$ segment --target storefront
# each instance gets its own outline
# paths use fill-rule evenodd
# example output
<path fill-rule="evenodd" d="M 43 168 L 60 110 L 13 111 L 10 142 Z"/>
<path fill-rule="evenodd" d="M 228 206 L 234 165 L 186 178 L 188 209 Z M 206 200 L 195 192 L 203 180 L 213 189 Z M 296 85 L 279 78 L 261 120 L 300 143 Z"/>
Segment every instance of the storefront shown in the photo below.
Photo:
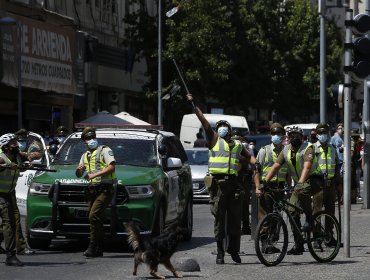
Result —
<path fill-rule="evenodd" d="M 0 117 L 4 123 L 1 127 L 2 132 L 15 131 L 18 127 L 18 117 L 21 113 L 22 126 L 30 130 L 37 132 L 53 131 L 58 125 L 63 124 L 71 129 L 73 125 L 74 106 L 76 97 L 85 95 L 84 76 L 84 34 L 73 30 L 73 20 L 69 26 L 64 27 L 53 24 L 52 17 L 50 17 L 50 22 L 40 21 L 9 13 L 2 13 L 2 18 L 9 17 L 17 23 L 13 26 L 1 25 L 2 52 L 2 76 L 0 88 Z M 22 90 L 18 91 L 19 77 L 21 80 Z M 18 105 L 18 96 L 21 96 L 21 111 Z M 79 110 L 84 110 L 83 105 L 79 104 Z"/>

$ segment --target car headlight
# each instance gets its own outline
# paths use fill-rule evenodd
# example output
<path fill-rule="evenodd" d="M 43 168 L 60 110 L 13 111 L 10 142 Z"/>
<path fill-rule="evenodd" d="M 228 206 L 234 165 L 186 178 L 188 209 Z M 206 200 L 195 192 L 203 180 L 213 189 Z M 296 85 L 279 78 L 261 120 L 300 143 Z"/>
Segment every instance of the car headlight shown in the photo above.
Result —
<path fill-rule="evenodd" d="M 136 185 L 134 186 L 125 186 L 126 189 L 130 199 L 139 199 L 152 197 L 154 194 L 154 188 L 150 185 Z"/>
<path fill-rule="evenodd" d="M 30 194 L 43 195 L 47 195 L 51 186 L 50 184 L 44 184 L 36 183 L 32 183 L 29 190 L 30 192 Z"/>

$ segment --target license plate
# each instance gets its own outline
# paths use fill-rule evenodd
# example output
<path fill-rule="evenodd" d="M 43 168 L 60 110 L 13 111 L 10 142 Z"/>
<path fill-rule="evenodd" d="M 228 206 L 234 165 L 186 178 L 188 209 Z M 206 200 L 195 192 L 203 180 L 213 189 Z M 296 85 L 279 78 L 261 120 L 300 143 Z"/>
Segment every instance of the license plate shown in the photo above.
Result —
<path fill-rule="evenodd" d="M 199 190 L 199 183 L 193 183 L 193 189 L 197 190 L 198 188 Z"/>
<path fill-rule="evenodd" d="M 75 210 L 75 217 L 80 218 L 87 218 L 89 213 L 87 208 L 78 208 L 76 209 Z"/>

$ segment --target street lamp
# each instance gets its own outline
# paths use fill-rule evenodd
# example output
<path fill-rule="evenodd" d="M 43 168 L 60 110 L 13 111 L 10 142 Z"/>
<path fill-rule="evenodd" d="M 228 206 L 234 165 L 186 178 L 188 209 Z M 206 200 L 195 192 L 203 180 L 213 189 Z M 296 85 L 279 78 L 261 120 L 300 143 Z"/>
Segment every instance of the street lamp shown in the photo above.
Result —
<path fill-rule="evenodd" d="M 23 127 L 22 120 L 22 86 L 21 65 L 21 54 L 22 56 L 21 47 L 21 27 L 21 22 L 11 17 L 3 17 L 1 18 L 0 19 L 0 25 L 3 26 L 15 26 L 17 27 L 18 51 L 18 60 L 17 73 L 18 85 L 18 89 L 17 93 L 18 99 L 18 129 L 20 129 Z"/>

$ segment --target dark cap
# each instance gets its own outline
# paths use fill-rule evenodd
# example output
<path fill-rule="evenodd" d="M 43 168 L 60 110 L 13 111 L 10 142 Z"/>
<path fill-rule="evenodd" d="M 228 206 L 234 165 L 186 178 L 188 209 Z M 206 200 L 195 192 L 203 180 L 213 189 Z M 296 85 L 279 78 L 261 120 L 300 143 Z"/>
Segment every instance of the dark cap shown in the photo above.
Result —
<path fill-rule="evenodd" d="M 16 136 L 18 141 L 19 140 L 26 140 L 28 136 L 29 132 L 25 129 L 23 128 L 14 133 Z"/>
<path fill-rule="evenodd" d="M 224 120 L 219 120 L 216 124 L 216 128 L 219 128 L 221 126 L 227 126 L 229 130 L 230 134 L 232 132 L 232 128 L 228 121 Z"/>
<path fill-rule="evenodd" d="M 270 132 L 279 132 L 279 131 L 284 134 L 285 132 L 284 128 L 283 127 L 280 123 L 273 123 L 270 128 Z"/>
<path fill-rule="evenodd" d="M 90 137 L 94 137 L 94 138 L 96 137 L 96 133 L 94 128 L 90 127 L 86 127 L 86 129 L 85 127 L 81 135 L 81 139 L 84 140 L 86 139 L 84 138 Z"/>
<path fill-rule="evenodd" d="M 324 132 L 329 132 L 330 127 L 329 126 L 327 123 L 319 123 L 316 127 L 316 129 L 317 133 Z"/>
<path fill-rule="evenodd" d="M 66 136 L 64 135 L 68 134 L 68 130 L 62 125 L 60 126 L 56 129 L 55 134 L 57 136 Z"/>

